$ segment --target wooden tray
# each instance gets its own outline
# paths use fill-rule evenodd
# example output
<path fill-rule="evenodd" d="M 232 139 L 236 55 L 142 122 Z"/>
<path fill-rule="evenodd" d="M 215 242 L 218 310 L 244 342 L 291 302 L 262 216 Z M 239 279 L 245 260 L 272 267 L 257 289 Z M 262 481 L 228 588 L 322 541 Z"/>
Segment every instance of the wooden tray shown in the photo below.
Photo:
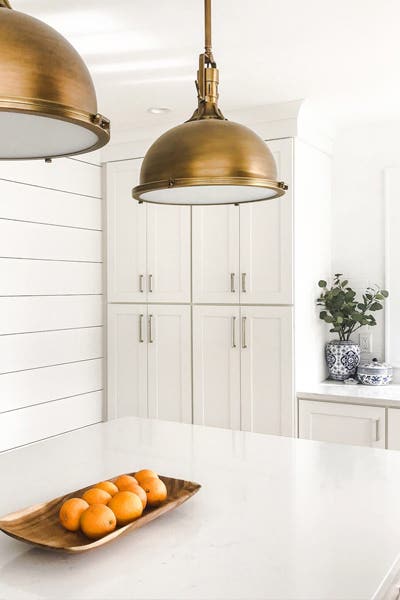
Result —
<path fill-rule="evenodd" d="M 118 528 L 111 533 L 97 540 L 92 541 L 85 537 L 83 533 L 66 531 L 59 522 L 58 513 L 63 502 L 72 497 L 81 497 L 84 492 L 95 484 L 42 504 L 38 504 L 17 512 L 8 515 L 0 519 L 0 530 L 14 538 L 34 545 L 64 552 L 75 553 L 87 551 L 104 545 L 127 532 L 138 528 L 157 518 L 163 514 L 172 510 L 184 502 L 197 492 L 201 486 L 197 483 L 161 476 L 160 477 L 167 487 L 168 497 L 158 508 L 147 507 L 141 517 L 129 524 Z M 109 480 L 114 481 L 116 477 Z"/>

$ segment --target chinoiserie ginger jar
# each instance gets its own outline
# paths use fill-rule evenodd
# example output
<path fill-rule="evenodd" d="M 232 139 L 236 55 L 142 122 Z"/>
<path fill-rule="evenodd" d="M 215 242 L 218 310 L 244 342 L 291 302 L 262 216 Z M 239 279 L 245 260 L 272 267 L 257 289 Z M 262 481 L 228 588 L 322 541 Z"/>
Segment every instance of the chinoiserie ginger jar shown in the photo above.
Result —
<path fill-rule="evenodd" d="M 392 378 L 393 370 L 391 366 L 385 363 L 381 363 L 375 358 L 371 361 L 373 362 L 360 364 L 357 370 L 357 377 L 360 383 L 367 385 L 385 385 L 391 382 Z"/>
<path fill-rule="evenodd" d="M 325 351 L 326 360 L 329 371 L 329 378 L 336 380 L 343 381 L 355 375 L 358 366 L 360 362 L 360 346 L 352 341 L 332 340 L 326 344 Z"/>

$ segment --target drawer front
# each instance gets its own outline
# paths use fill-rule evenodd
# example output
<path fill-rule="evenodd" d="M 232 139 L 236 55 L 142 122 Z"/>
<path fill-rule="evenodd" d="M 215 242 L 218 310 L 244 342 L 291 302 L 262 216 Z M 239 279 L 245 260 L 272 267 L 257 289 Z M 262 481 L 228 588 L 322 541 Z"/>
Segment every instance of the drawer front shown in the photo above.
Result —
<path fill-rule="evenodd" d="M 386 443 L 385 434 L 385 408 L 377 407 L 314 401 L 299 399 L 299 438 L 354 445 L 384 448 Z"/>

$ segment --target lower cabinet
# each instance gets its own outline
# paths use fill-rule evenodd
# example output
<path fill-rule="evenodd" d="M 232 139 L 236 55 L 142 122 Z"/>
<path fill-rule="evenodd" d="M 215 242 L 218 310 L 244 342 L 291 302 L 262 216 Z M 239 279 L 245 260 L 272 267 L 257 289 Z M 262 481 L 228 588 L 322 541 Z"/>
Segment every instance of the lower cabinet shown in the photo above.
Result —
<path fill-rule="evenodd" d="M 109 418 L 115 418 L 131 415 L 192 423 L 191 377 L 191 320 L 190 305 L 157 305 L 111 304 L 108 310 L 108 394 Z"/>
<path fill-rule="evenodd" d="M 194 423 L 271 434 L 292 435 L 293 395 L 292 362 L 292 311 L 291 307 L 209 306 L 193 306 L 193 391 Z"/>
<path fill-rule="evenodd" d="M 386 448 L 385 419 L 385 408 L 372 406 L 342 403 L 324 402 L 299 399 L 299 437 L 305 439 L 381 448 Z"/>
<path fill-rule="evenodd" d="M 400 450 L 400 409 L 392 408 L 387 408 L 388 412 L 387 443 L 387 448 L 393 450 Z"/>

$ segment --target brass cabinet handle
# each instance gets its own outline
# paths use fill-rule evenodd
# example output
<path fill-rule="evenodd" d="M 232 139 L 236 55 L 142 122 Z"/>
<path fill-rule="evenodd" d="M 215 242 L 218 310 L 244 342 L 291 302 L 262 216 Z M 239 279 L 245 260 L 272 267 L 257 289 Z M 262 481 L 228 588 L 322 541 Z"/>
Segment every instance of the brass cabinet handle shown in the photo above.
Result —
<path fill-rule="evenodd" d="M 153 316 L 154 315 L 150 314 L 148 320 L 148 341 L 149 343 L 153 343 L 152 328 L 152 320 Z"/>
<path fill-rule="evenodd" d="M 230 273 L 230 277 L 231 291 L 233 293 L 235 293 L 235 273 Z"/>
<path fill-rule="evenodd" d="M 242 292 L 245 293 L 246 293 L 246 273 L 242 273 Z"/>
<path fill-rule="evenodd" d="M 246 325 L 247 317 L 243 316 L 242 319 L 242 347 L 243 349 L 247 348 L 246 337 Z"/>
<path fill-rule="evenodd" d="M 236 348 L 236 318 L 234 315 L 232 318 L 232 348 Z"/>
<path fill-rule="evenodd" d="M 143 274 L 140 274 L 139 277 L 139 290 L 142 294 L 144 292 L 143 285 L 143 278 L 144 278 Z"/>
<path fill-rule="evenodd" d="M 148 279 L 148 289 L 149 293 L 152 293 L 153 291 L 152 285 L 152 281 L 153 275 L 151 274 L 149 274 Z"/>
<path fill-rule="evenodd" d="M 144 342 L 143 335 L 143 322 L 144 314 L 140 314 L 139 317 L 139 342 L 142 343 Z"/>

